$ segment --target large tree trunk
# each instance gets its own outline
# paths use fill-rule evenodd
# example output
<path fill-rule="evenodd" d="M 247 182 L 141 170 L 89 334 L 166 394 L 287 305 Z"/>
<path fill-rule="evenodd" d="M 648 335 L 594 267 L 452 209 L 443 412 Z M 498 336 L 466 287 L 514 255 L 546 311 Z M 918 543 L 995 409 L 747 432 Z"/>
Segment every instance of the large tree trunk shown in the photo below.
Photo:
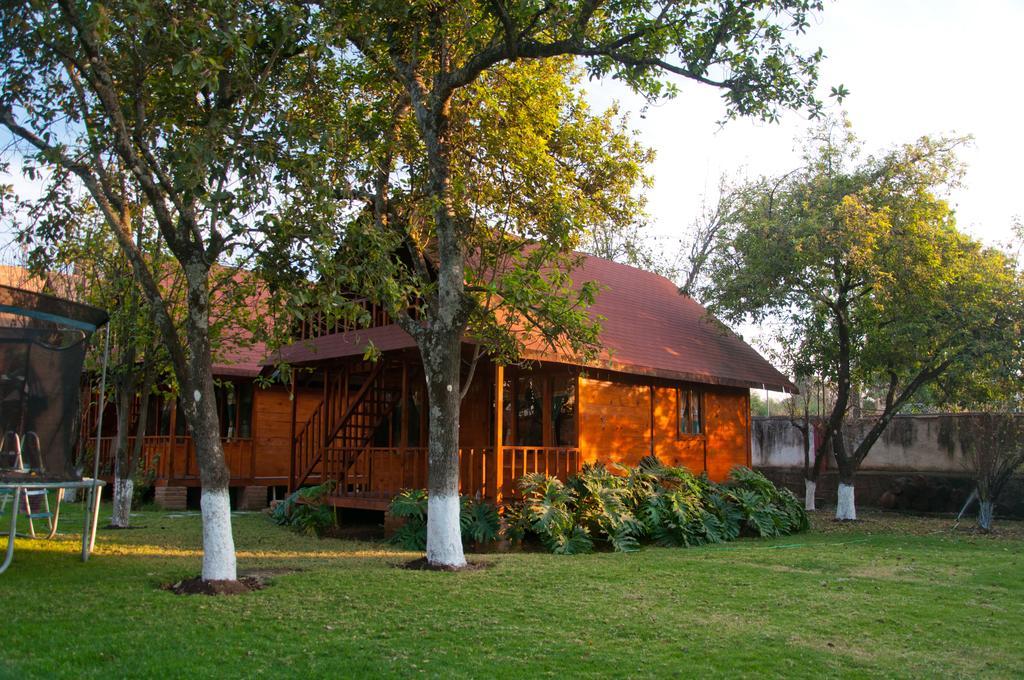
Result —
<path fill-rule="evenodd" d="M 846 481 L 840 480 L 838 487 L 838 497 L 835 520 L 850 521 L 857 519 L 855 501 L 855 488 L 852 478 Z"/>
<path fill-rule="evenodd" d="M 114 449 L 114 489 L 111 527 L 124 529 L 129 527 L 133 488 L 133 467 L 131 463 L 131 453 L 128 440 L 129 423 L 132 391 L 127 385 L 119 385 L 117 389 L 116 409 L 117 413 L 117 431 Z M 129 382 L 126 378 L 123 382 Z"/>
<path fill-rule="evenodd" d="M 815 428 L 809 419 L 809 415 L 806 410 L 802 425 L 796 425 L 803 435 L 804 470 L 805 492 L 805 511 L 812 512 L 816 510 L 816 487 L 820 469 L 821 453 L 818 447 L 814 446 Z"/>
<path fill-rule="evenodd" d="M 433 336 L 425 344 L 423 353 L 429 398 L 429 452 L 427 538 L 426 553 L 428 562 L 433 565 L 458 568 L 466 565 L 462 543 L 460 522 L 459 475 L 460 373 L 461 338 L 459 333 L 449 333 L 444 336 Z"/>
<path fill-rule="evenodd" d="M 859 461 L 852 458 L 847 454 L 845 438 L 845 431 L 841 429 L 833 435 L 833 445 L 839 472 L 838 496 L 835 519 L 842 521 L 857 520 L 854 487 L 855 476 Z"/>
<path fill-rule="evenodd" d="M 459 492 L 459 430 L 461 340 L 466 324 L 465 269 L 464 238 L 451 203 L 450 182 L 450 155 L 447 111 L 449 94 L 432 93 L 426 98 L 420 84 L 410 74 L 407 84 L 420 132 L 427 151 L 430 195 L 434 202 L 433 213 L 435 224 L 438 261 L 436 294 L 428 303 L 426 327 L 416 334 L 425 368 L 429 401 L 429 444 L 427 546 L 427 560 L 431 565 L 458 568 L 466 565 L 461 538 Z"/>
<path fill-rule="evenodd" d="M 816 479 L 805 478 L 805 510 L 809 512 L 816 511 Z"/>
<path fill-rule="evenodd" d="M 218 580 L 237 580 L 237 567 L 231 520 L 229 491 L 230 475 L 225 459 L 220 435 L 219 420 L 216 406 L 209 335 L 209 304 L 208 269 L 200 264 L 185 265 L 188 288 L 188 316 L 186 324 L 188 346 L 187 375 L 178 377 L 183 388 L 182 401 L 184 414 L 191 429 L 201 481 L 201 510 L 203 525 L 203 556 L 202 579 L 207 581 Z"/>

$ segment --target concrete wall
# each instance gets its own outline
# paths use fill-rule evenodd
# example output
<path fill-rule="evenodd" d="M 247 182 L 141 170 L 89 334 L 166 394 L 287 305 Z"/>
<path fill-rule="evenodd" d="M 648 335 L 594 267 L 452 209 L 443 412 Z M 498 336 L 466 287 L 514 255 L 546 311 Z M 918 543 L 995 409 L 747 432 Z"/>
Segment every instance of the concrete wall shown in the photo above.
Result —
<path fill-rule="evenodd" d="M 968 471 L 970 465 L 964 456 L 959 434 L 965 419 L 973 418 L 972 414 L 943 414 L 939 415 L 916 415 L 896 416 L 873 447 L 860 468 L 864 471 L 910 471 L 922 473 L 953 473 L 962 474 Z M 802 433 L 785 417 L 755 417 L 752 424 L 752 459 L 754 467 L 789 468 L 803 468 Z M 871 423 L 866 420 L 861 426 L 862 433 L 853 433 L 857 441 Z M 834 468 L 834 460 L 829 460 L 828 468 Z"/>
<path fill-rule="evenodd" d="M 974 487 L 969 463 L 964 454 L 961 439 L 973 414 L 898 415 L 872 448 L 856 475 L 856 493 L 858 505 L 878 505 L 886 508 L 934 512 L 957 512 Z M 791 489 L 799 498 L 803 498 L 803 435 L 786 416 L 769 418 L 755 417 L 752 421 L 752 465 L 775 482 Z M 1017 476 L 1006 488 L 997 509 L 1000 514 L 1024 518 L 1024 476 Z M 829 456 L 824 470 L 818 481 L 818 499 L 827 505 L 835 503 L 838 480 L 834 458 Z M 871 423 L 866 421 L 854 436 L 858 438 Z"/>

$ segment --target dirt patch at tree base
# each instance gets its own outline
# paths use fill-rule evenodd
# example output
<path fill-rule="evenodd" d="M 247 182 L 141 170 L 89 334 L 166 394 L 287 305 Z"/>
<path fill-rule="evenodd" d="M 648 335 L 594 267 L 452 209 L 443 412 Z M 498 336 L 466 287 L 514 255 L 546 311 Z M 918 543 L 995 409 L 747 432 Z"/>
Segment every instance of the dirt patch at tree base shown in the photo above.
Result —
<path fill-rule="evenodd" d="M 267 586 L 263 579 L 255 576 L 243 576 L 236 580 L 214 580 L 204 581 L 200 576 L 189 578 L 170 584 L 165 584 L 160 588 L 180 595 L 237 595 L 263 589 Z"/>
<path fill-rule="evenodd" d="M 266 588 L 271 577 L 304 571 L 299 568 L 279 567 L 281 568 L 270 567 L 266 568 L 254 568 L 239 571 L 237 581 L 223 580 L 202 581 L 201 576 L 161 585 L 160 588 L 180 595 L 191 595 L 195 594 L 210 595 L 233 595 L 242 594 Z"/>
<path fill-rule="evenodd" d="M 468 562 L 464 567 L 455 567 L 447 565 L 431 565 L 424 556 L 414 560 L 394 565 L 399 568 L 411 570 L 436 571 L 449 572 L 466 572 L 477 571 L 489 568 L 493 566 L 492 562 L 484 561 L 478 561 Z"/>

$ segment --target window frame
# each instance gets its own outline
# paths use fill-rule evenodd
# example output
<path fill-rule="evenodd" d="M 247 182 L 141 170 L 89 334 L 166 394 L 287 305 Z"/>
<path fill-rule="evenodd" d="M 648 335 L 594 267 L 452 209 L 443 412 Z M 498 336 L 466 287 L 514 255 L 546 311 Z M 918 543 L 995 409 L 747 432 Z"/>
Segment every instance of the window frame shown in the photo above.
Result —
<path fill-rule="evenodd" d="M 676 386 L 676 394 L 677 410 L 676 415 L 677 439 L 692 438 L 705 437 L 705 419 L 704 415 L 705 409 L 704 388 L 694 385 Z M 697 419 L 697 429 L 694 428 L 694 423 L 692 419 L 692 404 L 696 403 Z"/>

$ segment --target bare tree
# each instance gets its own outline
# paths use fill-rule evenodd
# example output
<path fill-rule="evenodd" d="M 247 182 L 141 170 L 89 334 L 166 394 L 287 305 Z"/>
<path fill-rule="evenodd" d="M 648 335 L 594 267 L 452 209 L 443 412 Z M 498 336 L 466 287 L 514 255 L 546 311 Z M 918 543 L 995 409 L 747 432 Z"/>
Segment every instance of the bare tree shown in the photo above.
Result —
<path fill-rule="evenodd" d="M 961 444 L 967 460 L 967 464 L 975 480 L 979 507 L 977 526 L 983 532 L 991 531 L 995 507 L 1007 485 L 1015 474 L 1024 470 L 1024 417 L 1018 414 L 1003 412 L 984 412 L 965 420 L 960 433 Z"/>
<path fill-rule="evenodd" d="M 699 214 L 694 218 L 688 231 L 680 241 L 680 251 L 677 257 L 676 270 L 681 281 L 680 293 L 692 297 L 698 297 L 705 283 L 706 266 L 721 233 L 727 223 L 737 201 L 737 190 L 724 173 L 719 179 L 716 196 L 713 201 L 707 194 L 703 197 Z"/>

